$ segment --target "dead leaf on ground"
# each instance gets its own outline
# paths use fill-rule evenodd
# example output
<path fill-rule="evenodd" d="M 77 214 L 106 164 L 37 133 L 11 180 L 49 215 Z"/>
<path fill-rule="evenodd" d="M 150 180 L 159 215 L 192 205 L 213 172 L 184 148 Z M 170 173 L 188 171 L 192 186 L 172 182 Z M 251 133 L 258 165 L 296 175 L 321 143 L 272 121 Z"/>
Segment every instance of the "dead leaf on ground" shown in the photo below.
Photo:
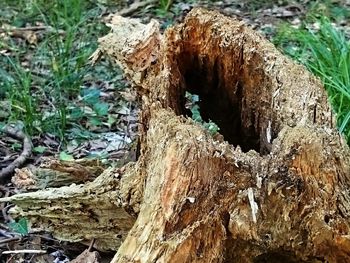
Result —
<path fill-rule="evenodd" d="M 79 256 L 71 261 L 71 263 L 99 263 L 101 262 L 101 258 L 98 252 L 96 251 L 90 252 L 88 248 L 79 255 Z"/>

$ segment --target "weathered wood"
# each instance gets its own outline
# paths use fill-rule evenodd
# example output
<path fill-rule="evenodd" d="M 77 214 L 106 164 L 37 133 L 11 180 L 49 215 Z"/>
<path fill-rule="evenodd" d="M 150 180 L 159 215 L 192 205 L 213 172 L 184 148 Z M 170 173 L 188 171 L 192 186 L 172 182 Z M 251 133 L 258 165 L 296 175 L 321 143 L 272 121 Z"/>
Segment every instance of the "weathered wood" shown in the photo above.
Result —
<path fill-rule="evenodd" d="M 127 204 L 132 203 L 132 199 L 125 188 L 132 187 L 134 178 L 131 176 L 126 176 L 120 181 L 120 176 L 123 171 L 119 169 L 106 169 L 95 181 L 78 185 L 74 184 L 58 188 L 51 188 L 31 193 L 18 194 L 8 198 L 2 198 L 2 201 L 10 201 L 17 205 L 12 209 L 11 213 L 18 216 L 27 217 L 30 221 L 32 228 L 40 229 L 44 229 L 52 233 L 57 239 L 74 242 L 82 242 L 89 243 L 92 239 L 96 239 L 95 246 L 102 250 L 114 250 L 118 248 L 132 226 L 135 220 L 135 212 L 131 209 L 127 210 Z M 131 172 L 131 166 L 128 171 Z"/>
<path fill-rule="evenodd" d="M 100 160 L 94 159 L 79 159 L 72 161 L 60 161 L 55 159 L 47 158 L 38 166 L 30 165 L 21 169 L 16 169 L 11 181 L 18 189 L 28 189 L 32 190 L 37 189 L 43 189 L 51 187 L 55 187 L 66 186 L 75 183 L 75 184 L 84 183 L 88 181 L 92 181 L 103 172 L 106 167 L 102 164 Z"/>
<path fill-rule="evenodd" d="M 101 39 L 99 53 L 106 54 L 120 65 L 137 87 L 142 103 L 140 134 L 140 155 L 136 163 L 125 168 L 115 176 L 106 172 L 93 182 L 80 187 L 79 200 L 75 196 L 76 187 L 71 185 L 69 198 L 64 200 L 66 205 L 65 215 L 71 215 L 80 209 L 84 212 L 84 224 L 79 225 L 87 236 L 88 230 L 83 227 L 95 220 L 94 226 L 100 231 L 92 231 L 90 237 L 100 237 L 109 232 L 106 242 L 114 239 L 117 227 L 103 230 L 106 214 L 128 233 L 123 243 L 112 241 L 114 247 L 122 243 L 112 262 L 350 262 L 350 241 L 349 148 L 335 129 L 335 122 L 322 84 L 304 68 L 279 53 L 272 44 L 237 20 L 201 9 L 194 9 L 187 17 L 184 23 L 169 29 L 162 35 L 155 20 L 146 25 L 116 16 L 111 22 L 112 33 Z M 185 91 L 199 94 L 201 114 L 205 120 L 211 119 L 219 125 L 222 136 L 212 136 L 200 125 L 186 116 Z M 4 199 L 14 202 L 22 209 L 21 213 L 38 220 L 48 214 L 47 201 L 32 215 L 29 200 L 34 194 L 23 194 Z M 55 205 L 63 201 L 55 195 Z M 49 196 L 41 197 L 34 200 L 49 200 Z M 66 231 L 64 224 L 59 231 Z"/>

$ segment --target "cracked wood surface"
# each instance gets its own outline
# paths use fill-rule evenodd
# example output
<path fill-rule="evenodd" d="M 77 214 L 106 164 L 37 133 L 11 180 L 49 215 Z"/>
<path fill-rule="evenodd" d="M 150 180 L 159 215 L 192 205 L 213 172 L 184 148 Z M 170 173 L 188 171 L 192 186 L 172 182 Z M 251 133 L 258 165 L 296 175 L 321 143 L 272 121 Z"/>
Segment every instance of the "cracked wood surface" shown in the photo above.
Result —
<path fill-rule="evenodd" d="M 112 21 L 112 32 L 100 40 L 100 53 L 106 54 L 120 65 L 135 85 L 142 100 L 142 112 L 140 118 L 140 155 L 136 163 L 128 165 L 118 172 L 106 172 L 93 182 L 78 187 L 81 194 L 75 200 L 74 187 L 70 185 L 71 193 L 65 203 L 65 214 L 73 216 L 76 206 L 83 202 L 96 217 L 86 216 L 85 224 L 79 225 L 83 239 L 100 237 L 113 248 L 120 246 L 112 262 L 350 262 L 349 218 L 350 214 L 349 175 L 349 148 L 335 129 L 335 122 L 324 90 L 320 82 L 303 67 L 280 54 L 269 42 L 239 21 L 202 9 L 193 9 L 183 23 L 160 33 L 156 21 L 144 26 L 137 21 L 115 17 Z M 186 116 L 185 91 L 199 95 L 201 113 L 204 119 L 210 119 L 219 125 L 221 136 L 212 136 L 201 126 Z M 45 218 L 45 205 L 31 214 L 31 208 L 22 204 L 34 193 L 18 195 L 5 199 L 12 202 L 31 218 Z M 60 198 L 48 192 L 40 192 L 41 199 L 55 199 L 59 206 Z M 91 232 L 85 227 L 95 219 L 99 231 Z M 125 235 L 118 243 L 114 237 L 124 230 Z M 99 218 L 113 220 L 109 228 L 105 220 Z M 59 231 L 65 231 L 63 223 Z M 117 220 L 123 215 L 125 220 Z"/>

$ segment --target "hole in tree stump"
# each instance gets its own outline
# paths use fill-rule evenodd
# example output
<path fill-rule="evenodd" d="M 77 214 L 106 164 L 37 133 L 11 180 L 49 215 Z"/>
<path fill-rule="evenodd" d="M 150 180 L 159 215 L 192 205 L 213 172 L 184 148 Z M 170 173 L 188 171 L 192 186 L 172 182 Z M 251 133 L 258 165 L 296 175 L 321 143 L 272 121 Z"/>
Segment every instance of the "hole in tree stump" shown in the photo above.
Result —
<path fill-rule="evenodd" d="M 253 260 L 254 263 L 300 263 L 305 262 L 307 261 L 302 261 L 295 256 L 287 252 L 283 253 L 284 252 L 278 253 L 280 252 L 270 252 L 272 253 L 267 253 L 260 255 Z"/>
<path fill-rule="evenodd" d="M 270 80 L 257 65 L 262 62 L 261 58 L 255 57 L 257 64 L 253 61 L 244 65 L 243 54 L 239 54 L 235 57 L 229 53 L 222 56 L 216 53 L 221 53 L 214 47 L 215 41 L 214 42 L 212 52 L 207 54 L 202 54 L 198 51 L 192 50 L 192 46 L 187 47 L 178 57 L 177 62 L 181 75 L 182 97 L 180 100 L 184 103 L 182 114 L 187 116 L 192 117 L 191 113 L 185 106 L 185 92 L 198 95 L 199 99 L 198 104 L 201 117 L 204 122 L 214 122 L 219 128 L 219 133 L 223 135 L 225 140 L 235 146 L 239 145 L 244 152 L 254 150 L 263 155 L 270 152 L 271 142 L 267 138 L 267 127 L 272 125 L 268 119 L 271 114 L 270 110 L 271 108 L 270 104 L 266 103 L 271 101 L 271 96 L 268 83 Z M 275 138 L 274 133 L 270 137 Z"/>

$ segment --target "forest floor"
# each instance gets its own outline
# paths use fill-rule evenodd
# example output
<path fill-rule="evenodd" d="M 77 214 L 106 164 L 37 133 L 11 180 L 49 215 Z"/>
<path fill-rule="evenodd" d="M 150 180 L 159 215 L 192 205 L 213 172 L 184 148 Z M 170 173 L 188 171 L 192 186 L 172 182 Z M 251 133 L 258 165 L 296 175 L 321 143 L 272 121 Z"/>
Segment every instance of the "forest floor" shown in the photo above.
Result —
<path fill-rule="evenodd" d="M 67 0 L 55 1 L 33 0 L 2 0 L 0 14 L 0 127 L 3 131 L 0 138 L 0 180 L 3 171 L 10 167 L 10 171 L 0 186 L 0 197 L 6 196 L 27 190 L 17 182 L 10 180 L 15 172 L 11 166 L 22 153 L 23 147 L 22 139 L 15 135 L 20 133 L 30 141 L 24 161 L 17 164 L 22 167 L 30 165 L 39 166 L 50 160 L 75 161 L 86 158 L 98 160 L 102 167 L 119 166 L 136 159 L 137 133 L 139 104 L 135 92 L 117 67 L 107 60 L 103 59 L 93 66 L 88 59 L 98 46 L 98 38 L 104 36 L 109 30 L 105 24 L 111 14 L 118 13 L 124 16 L 139 18 L 145 23 L 153 18 L 159 20 L 163 30 L 174 24 L 180 23 L 191 9 L 196 6 L 204 6 L 237 18 L 247 23 L 277 45 L 283 46 L 279 37 L 281 33 L 285 33 L 288 26 L 296 28 L 306 25 L 313 30 L 317 30 L 320 20 L 324 17 L 328 17 L 334 26 L 342 30 L 347 38 L 350 39 L 350 1 L 272 0 L 261 1 L 257 0 L 187 1 L 148 0 L 140 1 L 109 1 Z M 78 255 L 86 249 L 84 245 L 58 241 L 47 233 L 29 230 L 25 218 L 15 222 L 8 213 L 11 206 L 2 204 L 0 208 L 0 262 L 67 262 Z M 38 255 L 34 253 L 18 254 L 10 253 L 21 249 L 44 250 L 48 253 Z M 113 253 L 102 253 L 105 263 L 109 260 Z"/>

